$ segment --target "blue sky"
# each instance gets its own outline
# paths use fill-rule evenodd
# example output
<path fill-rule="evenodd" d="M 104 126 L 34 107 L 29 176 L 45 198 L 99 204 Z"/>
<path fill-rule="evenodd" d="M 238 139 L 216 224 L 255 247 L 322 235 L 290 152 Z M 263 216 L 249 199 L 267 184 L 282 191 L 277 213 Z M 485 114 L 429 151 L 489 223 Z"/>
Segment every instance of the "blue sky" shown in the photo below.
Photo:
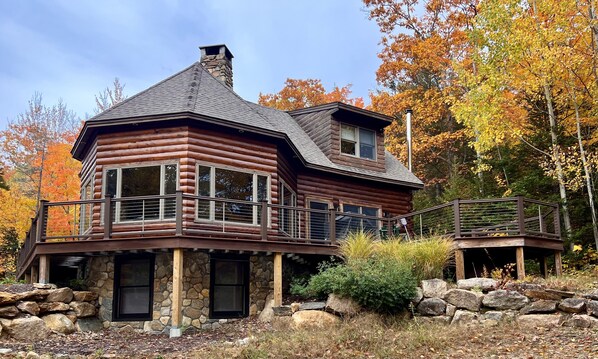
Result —
<path fill-rule="evenodd" d="M 375 72 L 380 63 L 378 58 L 380 34 L 375 22 L 369 20 L 363 5 L 359 0 L 341 0 L 187 1 L 168 0 L 156 1 L 127 0 L 107 1 L 58 1 L 33 0 L 29 1 L 0 1 L 0 128 L 5 128 L 7 120 L 13 120 L 27 109 L 27 102 L 36 91 L 42 92 L 45 105 L 53 105 L 60 98 L 81 117 L 94 112 L 94 96 L 118 77 L 125 86 L 125 93 L 130 96 L 191 64 L 199 58 L 198 46 L 225 43 L 233 54 L 234 88 L 244 99 L 256 101 L 259 93 L 279 92 L 286 78 L 320 78 L 328 90 L 335 84 L 341 86 L 352 83 L 353 96 L 362 96 L 368 104 L 368 93 L 376 89 Z"/>

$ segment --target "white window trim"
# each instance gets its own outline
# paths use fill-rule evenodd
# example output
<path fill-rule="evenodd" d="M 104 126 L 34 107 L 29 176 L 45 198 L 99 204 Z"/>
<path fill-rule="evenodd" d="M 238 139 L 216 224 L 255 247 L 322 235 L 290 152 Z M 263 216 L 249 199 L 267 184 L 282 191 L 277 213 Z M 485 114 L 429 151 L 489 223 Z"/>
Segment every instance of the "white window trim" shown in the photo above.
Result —
<path fill-rule="evenodd" d="M 160 193 L 158 196 L 164 195 L 165 186 L 164 186 L 165 166 L 172 165 L 176 165 L 176 190 L 179 190 L 180 186 L 180 164 L 176 161 L 170 161 L 168 162 L 154 162 L 130 164 L 118 165 L 107 167 L 103 170 L 103 175 L 102 198 L 105 198 L 107 183 L 106 177 L 108 171 L 113 170 L 117 171 L 116 193 L 114 198 L 121 198 L 122 184 L 122 169 L 160 166 Z M 113 215 L 113 223 L 116 224 L 125 223 L 130 224 L 151 222 L 174 221 L 176 218 L 164 218 L 164 199 L 160 199 L 159 212 L 159 219 L 137 220 L 120 220 L 120 211 L 122 201 L 116 201 L 115 206 L 115 211 Z M 102 224 L 104 220 L 104 212 L 102 209 Z"/>
<path fill-rule="evenodd" d="M 215 179 L 215 173 L 216 169 L 226 170 L 250 174 L 252 174 L 252 183 L 253 181 L 252 195 L 254 203 L 259 203 L 258 198 L 258 176 L 266 177 L 267 203 L 271 205 L 271 175 L 266 172 L 241 169 L 235 167 L 211 163 L 205 162 L 197 162 L 195 174 L 196 175 L 195 194 L 198 195 L 199 189 L 198 183 L 199 171 L 200 166 L 210 168 L 210 192 L 209 197 L 214 197 L 216 192 Z M 209 219 L 203 218 L 199 218 L 198 213 L 198 206 L 195 206 L 195 222 L 212 223 L 222 224 L 223 220 L 215 218 L 215 201 L 210 201 L 210 208 Z M 253 205 L 253 210 L 252 223 L 225 221 L 223 223 L 243 226 L 261 226 L 258 222 L 258 206 Z M 271 208 L 268 208 L 268 228 L 271 228 Z"/>
<path fill-rule="evenodd" d="M 284 230 L 284 209 L 280 209 L 280 217 L 281 215 L 280 221 L 279 228 L 281 232 L 291 237 L 295 237 L 297 233 L 296 233 L 300 224 L 298 221 L 297 210 L 291 210 L 291 234 Z M 294 206 L 297 207 L 297 195 L 295 191 L 285 181 L 281 179 L 279 183 L 280 183 L 279 187 L 280 197 L 280 204 L 282 204 L 284 196 L 284 191 L 288 190 L 292 195 L 294 199 Z"/>
<path fill-rule="evenodd" d="M 377 159 L 377 135 L 376 131 L 367 128 L 356 126 L 340 122 L 340 145 L 339 150 L 341 155 L 363 159 L 363 160 L 376 161 Z M 374 145 L 373 158 L 369 158 L 361 157 L 360 150 L 360 131 L 361 129 L 372 132 L 374 136 Z M 342 134 L 342 126 L 351 127 L 355 129 L 355 141 L 352 141 L 347 139 L 343 139 Z M 342 144 L 343 140 L 350 142 L 354 142 L 355 144 L 355 155 L 349 154 L 342 152 Z"/>

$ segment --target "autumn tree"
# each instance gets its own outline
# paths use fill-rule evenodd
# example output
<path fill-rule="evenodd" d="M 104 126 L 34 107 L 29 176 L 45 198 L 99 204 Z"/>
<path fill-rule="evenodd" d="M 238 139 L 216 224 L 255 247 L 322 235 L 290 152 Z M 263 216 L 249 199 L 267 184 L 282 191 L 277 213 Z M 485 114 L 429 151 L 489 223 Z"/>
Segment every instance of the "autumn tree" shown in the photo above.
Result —
<path fill-rule="evenodd" d="M 371 19 L 377 22 L 382 34 L 381 44 L 383 48 L 379 56 L 383 62 L 377 72 L 377 81 L 383 88 L 371 96 L 373 110 L 397 117 L 397 121 L 387 128 L 387 149 L 401 158 L 406 159 L 405 129 L 402 115 L 406 109 L 413 109 L 413 144 L 414 172 L 423 179 L 429 189 L 436 189 L 435 196 L 439 196 L 451 177 L 470 171 L 467 164 L 473 153 L 466 147 L 472 136 L 456 121 L 450 109 L 452 102 L 461 95 L 462 89 L 456 81 L 453 62 L 467 62 L 469 54 L 469 43 L 465 33 L 475 12 L 475 1 L 453 1 L 377 0 L 364 0 Z"/>
<path fill-rule="evenodd" d="M 278 93 L 272 94 L 259 94 L 258 101 L 260 105 L 276 108 L 280 110 L 288 111 L 334 102 L 342 102 L 351 105 L 363 108 L 364 104 L 363 99 L 359 97 L 355 98 L 351 98 L 351 84 L 339 88 L 337 85 L 328 93 L 319 79 L 307 79 L 303 80 L 287 78 L 285 85 Z"/>

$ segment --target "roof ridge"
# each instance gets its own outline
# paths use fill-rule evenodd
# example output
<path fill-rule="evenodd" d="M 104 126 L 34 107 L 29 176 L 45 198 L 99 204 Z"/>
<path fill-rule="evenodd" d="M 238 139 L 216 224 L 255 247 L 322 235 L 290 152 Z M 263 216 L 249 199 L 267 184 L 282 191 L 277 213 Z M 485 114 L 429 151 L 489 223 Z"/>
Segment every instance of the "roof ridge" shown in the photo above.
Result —
<path fill-rule="evenodd" d="M 190 81 L 188 85 L 189 85 L 189 94 L 187 104 L 188 110 L 194 111 L 196 107 L 197 103 L 198 93 L 200 87 L 202 76 L 201 66 L 199 62 L 194 63 L 194 69 L 191 75 Z"/>
<path fill-rule="evenodd" d="M 85 121 L 91 121 L 98 117 L 109 113 L 125 104 L 155 88 L 173 78 L 183 73 L 199 63 L 196 61 L 191 65 L 176 73 L 166 78 L 138 93 L 118 103 L 104 111 L 98 114 Z"/>

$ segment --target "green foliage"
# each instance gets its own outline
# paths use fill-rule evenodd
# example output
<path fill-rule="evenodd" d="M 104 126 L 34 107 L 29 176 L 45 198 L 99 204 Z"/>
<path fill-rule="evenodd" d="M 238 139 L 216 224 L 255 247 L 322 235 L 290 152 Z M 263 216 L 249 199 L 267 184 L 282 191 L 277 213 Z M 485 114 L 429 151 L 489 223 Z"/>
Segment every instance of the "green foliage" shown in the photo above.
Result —
<path fill-rule="evenodd" d="M 414 296 L 417 283 L 409 266 L 387 258 L 370 258 L 368 259 L 355 259 L 350 263 L 333 266 L 324 266 L 319 273 L 313 276 L 305 287 L 294 286 L 295 294 L 309 297 L 324 298 L 331 293 L 351 298 L 365 308 L 382 313 L 397 313 L 408 307 L 410 299 Z"/>
<path fill-rule="evenodd" d="M 575 245 L 573 250 L 567 253 L 563 257 L 563 268 L 568 271 L 583 270 L 591 270 L 594 268 L 598 267 L 598 251 L 590 247 L 584 247 L 579 245 Z"/>
<path fill-rule="evenodd" d="M 87 283 L 82 279 L 70 279 L 68 285 L 69 287 L 74 290 L 80 290 L 78 291 L 87 290 L 88 288 Z"/>
<path fill-rule="evenodd" d="M 6 276 L 13 274 L 16 270 L 16 265 L 17 257 L 20 247 L 19 236 L 17 230 L 13 227 L 0 227 L 0 234 L 1 238 L 0 247 L 0 265 Z"/>

